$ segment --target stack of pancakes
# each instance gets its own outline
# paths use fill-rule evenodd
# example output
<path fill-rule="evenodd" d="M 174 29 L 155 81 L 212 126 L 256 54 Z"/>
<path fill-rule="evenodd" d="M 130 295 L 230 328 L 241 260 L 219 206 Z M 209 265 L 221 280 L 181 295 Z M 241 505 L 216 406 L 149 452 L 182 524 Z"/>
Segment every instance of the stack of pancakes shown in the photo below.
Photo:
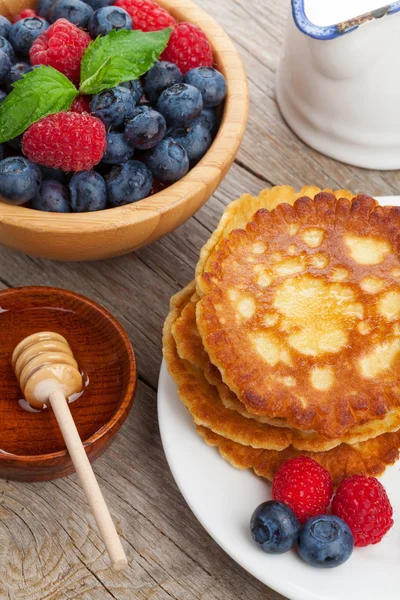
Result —
<path fill-rule="evenodd" d="M 346 190 L 331 192 L 308 186 L 297 193 L 286 185 L 263 191 L 257 198 L 246 195 L 228 205 L 217 228 L 201 252 L 194 281 L 173 297 L 164 329 L 164 355 L 168 368 L 178 387 L 179 396 L 195 422 L 198 432 L 210 445 L 218 447 L 222 456 L 236 467 L 253 469 L 258 475 L 271 479 L 283 461 L 305 453 L 329 469 L 336 484 L 344 477 L 354 474 L 380 475 L 386 466 L 398 460 L 400 437 L 400 209 L 382 206 L 368 196 L 354 196 Z"/>

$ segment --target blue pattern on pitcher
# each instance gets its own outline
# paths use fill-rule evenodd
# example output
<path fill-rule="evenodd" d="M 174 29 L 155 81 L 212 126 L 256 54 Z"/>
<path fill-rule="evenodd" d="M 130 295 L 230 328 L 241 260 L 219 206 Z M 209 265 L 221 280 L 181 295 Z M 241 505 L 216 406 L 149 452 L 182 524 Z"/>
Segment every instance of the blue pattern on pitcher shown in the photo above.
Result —
<path fill-rule="evenodd" d="M 299 29 L 307 35 L 316 39 L 325 40 L 335 39 L 358 28 L 362 24 L 372 20 L 381 18 L 388 15 L 393 14 L 400 11 L 400 0 L 391 3 L 385 6 L 356 17 L 347 20 L 337 24 L 329 26 L 319 26 L 312 23 L 308 18 L 305 12 L 304 0 L 292 0 L 292 8 L 294 21 Z"/>

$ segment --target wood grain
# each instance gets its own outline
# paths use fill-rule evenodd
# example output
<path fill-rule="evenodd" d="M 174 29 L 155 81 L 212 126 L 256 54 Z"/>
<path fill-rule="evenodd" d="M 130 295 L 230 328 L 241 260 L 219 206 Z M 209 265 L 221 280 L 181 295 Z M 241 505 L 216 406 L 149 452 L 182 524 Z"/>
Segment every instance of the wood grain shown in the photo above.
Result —
<path fill-rule="evenodd" d="M 169 10 L 179 21 L 191 21 L 201 26 L 211 42 L 217 67 L 224 74 L 228 84 L 227 95 L 219 131 L 210 149 L 204 157 L 182 180 L 143 200 L 129 205 L 97 212 L 56 214 L 0 202 L 0 242 L 9 248 L 41 257 L 62 260 L 94 260 L 121 255 L 153 242 L 180 225 L 193 215 L 210 197 L 224 178 L 236 156 L 246 126 L 249 100 L 247 82 L 241 59 L 232 41 L 220 26 L 204 11 L 190 0 L 160 0 L 160 4 Z M 20 0 L 1 0 L 13 12 L 14 1 L 20 10 Z"/>
<path fill-rule="evenodd" d="M 191 280 L 199 251 L 216 225 L 225 205 L 244 192 L 256 193 L 270 184 L 290 184 L 297 188 L 309 183 L 324 187 L 352 189 L 356 192 L 387 195 L 399 192 L 400 172 L 367 171 L 343 165 L 312 151 L 301 143 L 281 119 L 274 95 L 274 81 L 289 3 L 281 0 L 197 0 L 198 4 L 215 18 L 233 38 L 241 55 L 249 78 L 251 102 L 248 127 L 236 161 L 221 185 L 206 205 L 184 225 L 158 242 L 129 255 L 97 263 L 67 264 L 26 257 L 5 249 L 0 250 L 0 288 L 21 285 L 51 285 L 69 288 L 93 298 L 113 313 L 128 332 L 136 350 L 140 383 L 133 410 L 108 450 L 93 466 L 123 538 L 131 567 L 123 575 L 114 573 L 109 569 L 91 518 L 85 510 L 84 499 L 75 474 L 53 482 L 27 484 L 0 481 L 0 599 L 20 600 L 33 600 L 143 600 L 282 600 L 281 596 L 259 583 L 236 564 L 215 544 L 190 512 L 174 483 L 162 452 L 156 417 L 156 391 L 161 355 L 161 329 L 171 295 Z"/>
<path fill-rule="evenodd" d="M 0 477 L 26 481 L 38 481 L 51 479 L 74 472 L 74 468 L 65 447 L 65 443 L 52 410 L 44 410 L 33 413 L 21 408 L 22 395 L 18 380 L 13 371 L 11 357 L 15 348 L 24 338 L 39 331 L 55 331 L 67 338 L 83 376 L 85 384 L 82 396 L 70 405 L 74 420 L 90 460 L 94 460 L 103 453 L 126 418 L 132 405 L 137 382 L 135 357 L 128 337 L 121 327 L 110 314 L 101 307 L 77 294 L 60 289 L 45 287 L 27 287 L 0 291 L 0 326 L 1 336 L 0 359 L 0 420 L 1 428 Z"/>

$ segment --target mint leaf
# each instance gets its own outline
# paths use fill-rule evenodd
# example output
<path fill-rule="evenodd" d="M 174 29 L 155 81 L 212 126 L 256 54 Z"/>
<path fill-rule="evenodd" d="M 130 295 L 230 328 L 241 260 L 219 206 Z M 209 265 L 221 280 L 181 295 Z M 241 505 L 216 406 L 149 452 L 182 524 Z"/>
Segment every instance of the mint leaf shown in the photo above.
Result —
<path fill-rule="evenodd" d="M 25 131 L 31 124 L 48 115 L 69 109 L 78 92 L 74 85 L 60 72 L 51 67 L 43 66 L 29 72 L 14 84 L 14 88 L 0 106 L 0 142 L 2 143 L 14 138 Z"/>
<path fill-rule="evenodd" d="M 90 43 L 83 57 L 81 65 L 81 78 L 80 91 L 84 94 L 96 94 L 106 89 L 114 87 L 120 83 L 136 79 L 148 71 L 166 47 L 172 30 L 169 28 L 160 31 L 152 32 L 143 32 L 139 30 L 130 31 L 126 30 L 112 31 L 104 37 L 99 37 Z"/>

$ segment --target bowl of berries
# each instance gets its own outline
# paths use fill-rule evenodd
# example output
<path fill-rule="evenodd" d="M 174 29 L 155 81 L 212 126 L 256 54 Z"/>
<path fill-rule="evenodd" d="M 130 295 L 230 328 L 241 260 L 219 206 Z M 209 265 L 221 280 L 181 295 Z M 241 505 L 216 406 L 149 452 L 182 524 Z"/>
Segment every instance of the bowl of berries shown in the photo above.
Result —
<path fill-rule="evenodd" d="M 90 0 L 41 0 L 37 3 L 9 0 L 2 4 L 0 20 L 0 243 L 12 249 L 36 256 L 58 260 L 96 260 L 124 254 L 159 239 L 191 217 L 211 196 L 229 169 L 237 153 L 246 125 L 249 99 L 246 77 L 241 60 L 230 38 L 209 15 L 189 0 Z"/>

